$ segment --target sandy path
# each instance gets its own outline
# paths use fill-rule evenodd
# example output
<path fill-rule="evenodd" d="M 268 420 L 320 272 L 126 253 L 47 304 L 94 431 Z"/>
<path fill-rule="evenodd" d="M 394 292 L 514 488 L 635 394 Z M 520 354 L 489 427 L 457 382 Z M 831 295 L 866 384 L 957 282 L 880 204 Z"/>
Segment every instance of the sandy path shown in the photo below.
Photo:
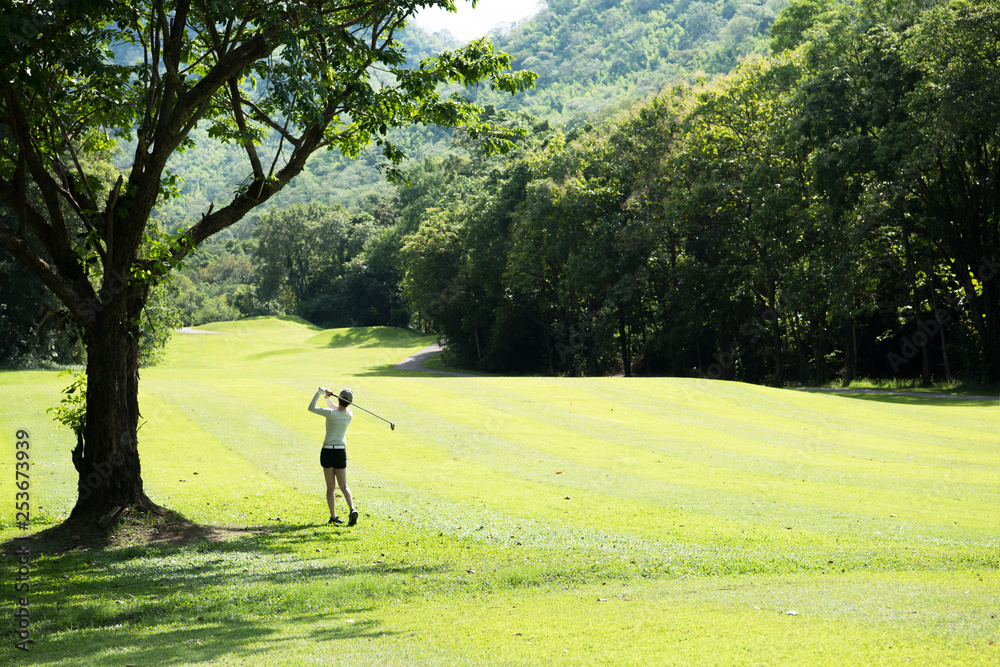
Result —
<path fill-rule="evenodd" d="M 425 367 L 423 364 L 429 357 L 442 351 L 443 347 L 438 343 L 434 343 L 413 354 L 395 365 L 395 368 L 402 370 L 417 371 L 457 377 L 477 377 L 477 375 L 470 373 L 432 369 Z"/>
<path fill-rule="evenodd" d="M 221 334 L 221 332 L 206 330 L 195 329 L 191 327 L 183 327 L 183 328 L 176 330 L 180 333 L 191 334 Z"/>

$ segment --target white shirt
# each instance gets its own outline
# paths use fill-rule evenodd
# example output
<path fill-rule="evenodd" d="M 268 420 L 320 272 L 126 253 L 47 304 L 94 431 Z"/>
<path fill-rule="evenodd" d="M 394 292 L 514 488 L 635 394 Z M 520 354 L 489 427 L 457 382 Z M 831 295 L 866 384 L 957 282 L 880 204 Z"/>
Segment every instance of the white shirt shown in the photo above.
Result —
<path fill-rule="evenodd" d="M 309 411 L 326 417 L 326 434 L 323 443 L 325 447 L 346 448 L 346 431 L 353 417 L 350 407 L 344 410 L 334 409 L 327 407 L 317 407 L 317 401 L 324 392 L 318 389 L 308 408 Z"/>

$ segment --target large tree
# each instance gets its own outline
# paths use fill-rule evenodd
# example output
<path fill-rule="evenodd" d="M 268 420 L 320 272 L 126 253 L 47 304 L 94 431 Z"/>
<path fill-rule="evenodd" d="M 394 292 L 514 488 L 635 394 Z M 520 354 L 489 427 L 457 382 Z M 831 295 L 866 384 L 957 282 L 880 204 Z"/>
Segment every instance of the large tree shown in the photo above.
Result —
<path fill-rule="evenodd" d="M 0 202 L 13 213 L 14 224 L 0 225 L 0 246 L 22 263 L 64 303 L 86 338 L 88 386 L 86 413 L 72 458 L 79 475 L 79 497 L 70 519 L 110 518 L 125 508 L 158 510 L 143 492 L 137 443 L 140 321 L 151 290 L 199 244 L 270 199 L 301 171 L 308 157 L 320 149 L 335 149 L 354 157 L 374 141 L 391 176 L 403 155 L 386 137 L 391 128 L 420 123 L 454 126 L 464 124 L 490 148 L 503 148 L 505 138 L 477 119 L 476 108 L 459 93 L 439 94 L 447 83 L 461 88 L 487 81 L 492 88 L 515 93 L 533 84 L 532 73 L 508 73 L 509 58 L 481 40 L 409 67 L 397 35 L 418 9 L 434 5 L 453 9 L 452 0 L 241 0 L 40 0 L 3 3 L 0 33 Z M 233 183 L 230 200 L 213 204 L 196 220 L 169 236 L 157 231 L 152 216 L 156 205 L 176 190 L 177 176 L 166 170 L 171 155 L 193 147 L 193 130 L 201 124 L 213 140 L 235 143 L 245 150 L 245 179 Z M 131 163 L 108 184 L 90 172 L 85 155 L 118 142 L 131 146 Z"/>
<path fill-rule="evenodd" d="M 798 125 L 810 150 L 815 182 L 835 208 L 842 209 L 845 220 L 862 213 L 885 239 L 897 239 L 916 305 L 909 312 L 920 313 L 919 302 L 928 302 L 922 317 L 934 320 L 940 304 L 948 301 L 959 315 L 959 324 L 968 328 L 980 379 L 995 383 L 1000 377 L 1000 285 L 997 254 L 1000 244 L 1000 9 L 995 3 L 960 0 L 868 0 L 830 5 L 830 11 L 810 14 L 807 6 L 823 4 L 804 0 L 794 3 L 805 22 L 796 29 L 775 26 L 794 43 L 795 34 L 802 38 L 803 79 L 799 84 L 800 108 Z M 939 273 L 955 287 L 944 292 L 945 282 L 926 278 Z"/>

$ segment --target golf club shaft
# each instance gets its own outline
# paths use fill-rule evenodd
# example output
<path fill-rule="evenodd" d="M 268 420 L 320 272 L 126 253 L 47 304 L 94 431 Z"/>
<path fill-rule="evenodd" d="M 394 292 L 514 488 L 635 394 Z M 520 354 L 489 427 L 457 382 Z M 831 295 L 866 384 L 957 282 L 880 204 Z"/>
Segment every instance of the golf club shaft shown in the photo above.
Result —
<path fill-rule="evenodd" d="M 345 399 L 341 399 L 338 394 L 331 393 L 330 396 L 335 397 L 348 403 L 354 407 L 358 408 L 371 415 L 388 423 L 394 431 L 394 423 L 377 414 L 370 411 L 358 405 L 352 401 Z"/>

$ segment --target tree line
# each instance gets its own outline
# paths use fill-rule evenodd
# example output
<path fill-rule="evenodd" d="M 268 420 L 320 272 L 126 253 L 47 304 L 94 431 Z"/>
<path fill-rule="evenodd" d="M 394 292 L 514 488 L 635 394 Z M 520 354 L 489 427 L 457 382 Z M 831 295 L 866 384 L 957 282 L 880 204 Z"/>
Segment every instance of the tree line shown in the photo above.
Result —
<path fill-rule="evenodd" d="M 425 163 L 424 172 L 439 175 L 420 224 L 403 248 L 404 294 L 423 322 L 446 337 L 455 363 L 488 371 L 582 374 L 606 373 L 690 375 L 774 384 L 816 383 L 867 376 L 997 382 L 1000 377 L 1000 92 L 1000 9 L 992 3 L 798 0 L 772 25 L 772 57 L 749 62 L 707 89 L 677 87 L 591 131 L 565 134 L 536 125 L 518 155 L 477 163 Z"/>
<path fill-rule="evenodd" d="M 728 71 L 740 57 L 766 50 L 766 31 L 786 0 L 722 0 L 682 2 L 588 0 L 578 3 L 550 3 L 536 18 L 492 39 L 514 54 L 516 68 L 541 72 L 535 88 L 513 98 L 485 88 L 466 91 L 481 103 L 501 108 L 517 108 L 573 126 L 583 126 L 591 114 L 620 106 L 671 79 L 691 81 L 700 75 Z M 252 211 L 249 222 L 207 240 L 174 275 L 170 288 L 155 286 L 142 321 L 144 360 L 155 361 L 160 328 L 263 314 L 298 313 L 325 324 L 369 322 L 390 312 L 392 324 L 407 320 L 398 284 L 402 274 L 398 252 L 387 247 L 417 229 L 413 214 L 398 228 L 388 216 L 401 215 L 395 208 L 410 208 L 406 193 L 394 195 L 393 188 L 374 168 L 380 152 L 368 149 L 351 158 L 337 151 L 320 151 L 312 155 L 299 175 L 270 199 L 266 207 L 275 212 L 295 206 L 298 212 L 324 204 L 331 210 L 317 213 L 317 219 L 370 214 L 377 220 L 381 248 L 350 259 L 354 313 L 346 314 L 326 308 L 342 297 L 325 297 L 348 285 L 328 269 L 310 281 L 313 307 L 300 307 L 295 294 L 274 282 L 275 269 L 266 280 L 259 268 L 276 258 L 258 252 L 252 228 L 259 215 Z M 83 339 L 67 309 L 10 255 L 0 249 L 0 357 L 9 365 L 65 364 L 84 361 Z M 193 127 L 183 150 L 174 152 L 166 162 L 173 184 L 157 202 L 152 214 L 162 233 L 176 232 L 231 195 L 232 185 L 244 178 L 245 149 L 238 140 L 215 141 L 211 133 L 228 132 L 223 124 L 210 131 L 207 125 Z M 412 158 L 433 156 L 452 161 L 451 133 L 430 124 L 388 129 L 388 138 Z M 138 143 L 134 136 L 80 158 L 106 175 L 128 169 Z M 397 32 L 410 66 L 454 44 L 411 26 Z M 116 63 L 141 63 L 142 47 L 125 40 L 109 45 Z M 275 133 L 261 141 L 260 153 L 281 153 L 281 135 Z M 14 211 L 2 210 L 0 217 L 16 227 Z M 301 218 L 298 213 L 282 217 L 292 222 Z M 55 0 L 55 8 L 73 3 Z"/>

